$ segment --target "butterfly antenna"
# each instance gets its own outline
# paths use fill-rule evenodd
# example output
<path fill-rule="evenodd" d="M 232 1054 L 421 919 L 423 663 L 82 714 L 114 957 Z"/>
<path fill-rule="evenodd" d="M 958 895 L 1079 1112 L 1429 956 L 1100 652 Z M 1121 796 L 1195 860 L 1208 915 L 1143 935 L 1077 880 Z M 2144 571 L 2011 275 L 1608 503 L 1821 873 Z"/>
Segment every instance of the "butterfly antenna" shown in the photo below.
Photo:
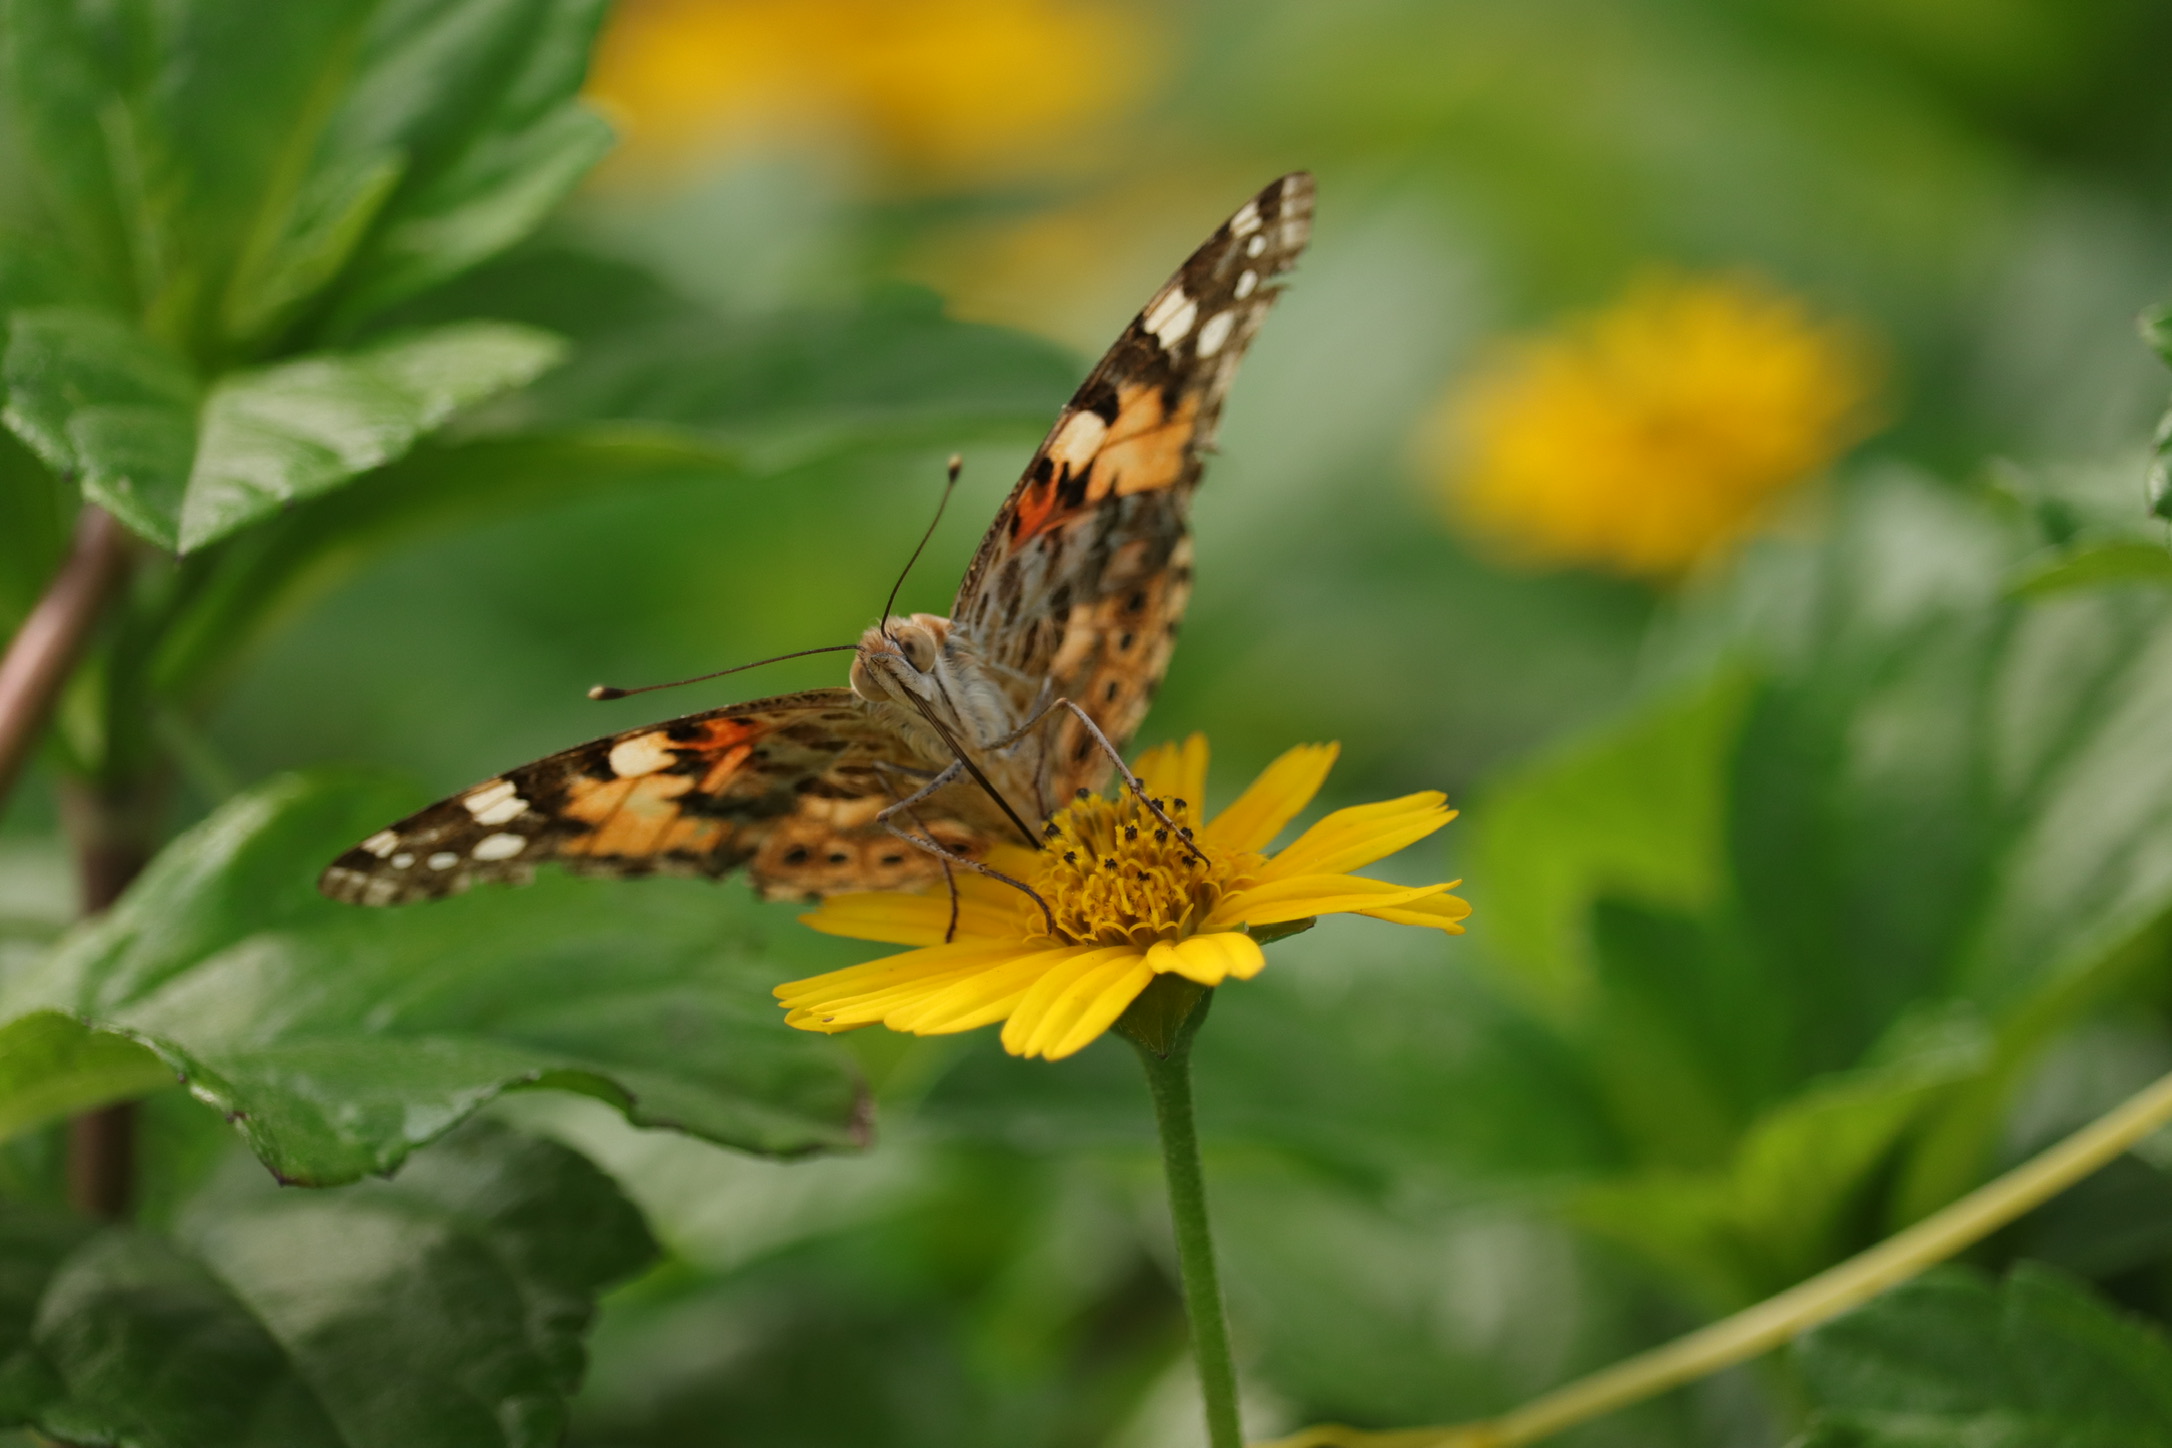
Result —
<path fill-rule="evenodd" d="M 590 700 L 613 700 L 704 681 L 790 659 L 819 654 L 856 650 L 857 645 L 849 644 L 800 650 L 681 680 L 631 688 L 624 688 L 599 684 L 586 691 Z"/>
<path fill-rule="evenodd" d="M 880 616 L 884 627 L 902 587 L 940 522 L 962 470 L 962 455 L 954 453 L 948 458 L 946 483 L 934 515 L 889 594 Z"/>

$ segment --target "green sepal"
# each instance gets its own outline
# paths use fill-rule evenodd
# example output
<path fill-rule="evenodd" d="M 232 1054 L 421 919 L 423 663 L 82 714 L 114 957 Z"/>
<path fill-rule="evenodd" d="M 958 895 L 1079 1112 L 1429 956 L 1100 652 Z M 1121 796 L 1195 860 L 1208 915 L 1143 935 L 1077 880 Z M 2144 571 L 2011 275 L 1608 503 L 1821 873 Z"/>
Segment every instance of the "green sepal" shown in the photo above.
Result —
<path fill-rule="evenodd" d="M 1115 1023 L 1114 1029 L 1142 1049 L 1165 1061 L 1185 1047 L 1201 1028 L 1211 1006 L 1214 990 L 1175 973 L 1158 973 Z"/>

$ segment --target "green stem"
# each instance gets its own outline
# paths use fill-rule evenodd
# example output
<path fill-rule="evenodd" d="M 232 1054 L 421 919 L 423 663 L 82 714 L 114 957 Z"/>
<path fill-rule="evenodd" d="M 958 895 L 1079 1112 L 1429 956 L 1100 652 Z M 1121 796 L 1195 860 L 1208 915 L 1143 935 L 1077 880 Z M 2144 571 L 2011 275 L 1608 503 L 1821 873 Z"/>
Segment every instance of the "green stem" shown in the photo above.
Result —
<path fill-rule="evenodd" d="M 1125 1033 L 1135 1043 L 1145 1067 L 1159 1127 L 1182 1286 L 1205 1407 L 1211 1448 L 1243 1448 L 1234 1365 L 1208 1222 L 1202 1166 L 1195 1129 L 1189 1064 L 1192 1041 L 1211 1001 L 1211 993 L 1194 986 L 1180 1005 L 1173 1030 L 1153 1031 L 1127 1017 Z M 1158 981 L 1177 982 L 1164 993 L 1172 997 L 1185 996 L 1180 978 L 1165 976 Z"/>

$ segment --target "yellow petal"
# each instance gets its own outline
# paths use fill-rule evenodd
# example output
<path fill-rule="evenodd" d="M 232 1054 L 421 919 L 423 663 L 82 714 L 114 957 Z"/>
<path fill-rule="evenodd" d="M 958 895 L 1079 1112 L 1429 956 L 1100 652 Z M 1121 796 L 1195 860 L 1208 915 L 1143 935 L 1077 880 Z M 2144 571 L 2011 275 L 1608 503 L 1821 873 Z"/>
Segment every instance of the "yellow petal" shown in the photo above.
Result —
<path fill-rule="evenodd" d="M 802 1010 L 788 1013 L 785 1019 L 787 1025 L 797 1029 L 828 1034 L 835 1034 L 863 1028 L 876 1023 L 872 1021 L 838 1021 L 833 1018 L 826 1020 L 809 1011 Z"/>
<path fill-rule="evenodd" d="M 887 1024 L 894 1013 L 914 1008 L 958 983 L 986 976 L 991 967 L 968 967 L 898 983 L 850 997 L 819 999 L 793 1008 L 787 1015 L 788 1025 L 814 1021 L 823 1029 L 881 1022 Z"/>
<path fill-rule="evenodd" d="M 820 999 L 793 1009 L 842 1021 L 887 1021 L 894 1013 L 916 1006 L 960 983 L 981 978 L 1000 966 L 978 965 L 957 968 L 937 974 L 894 983 L 854 995 Z"/>
<path fill-rule="evenodd" d="M 1032 870 L 1037 859 L 1038 851 L 1004 837 L 991 844 L 982 858 L 990 867 L 1015 878 L 1022 878 Z M 956 873 L 962 891 L 969 894 L 979 893 L 991 898 L 1022 899 L 1015 889 L 978 872 L 960 869 Z"/>
<path fill-rule="evenodd" d="M 1204 831 L 1205 842 L 1233 852 L 1264 851 L 1282 829 L 1311 802 L 1326 778 L 1339 753 L 1339 743 L 1294 746 L 1268 766 L 1237 800 L 1212 820 Z"/>
<path fill-rule="evenodd" d="M 1242 931 L 1219 931 L 1194 935 L 1177 942 L 1157 942 L 1147 951 L 1146 962 L 1156 973 L 1176 973 L 1208 987 L 1219 986 L 1228 975 L 1249 980 L 1265 966 L 1262 948 Z"/>
<path fill-rule="evenodd" d="M 950 1033 L 972 1029 L 1006 1019 L 1027 990 L 1048 969 L 1073 956 L 1094 951 L 1092 946 L 1072 946 L 1030 954 L 940 986 L 912 1005 L 892 1011 L 883 1022 L 891 1028 L 921 1034 Z"/>
<path fill-rule="evenodd" d="M 1029 1056 L 1040 1054 L 1067 1031 L 1086 1002 L 1073 999 L 1073 988 L 1090 980 L 1098 969 L 1127 958 L 1139 960 L 1141 953 L 1131 946 L 1099 947 L 1071 954 L 1042 973 L 1013 1009 L 1001 1037 L 1005 1049 L 1013 1055 Z"/>
<path fill-rule="evenodd" d="M 1446 890 L 1447 884 L 1406 887 L 1350 875 L 1309 875 L 1268 882 L 1225 896 L 1205 923 L 1206 930 L 1281 923 L 1309 916 L 1403 907 Z"/>
<path fill-rule="evenodd" d="M 816 909 L 798 918 L 812 929 L 835 936 L 904 945 L 942 945 L 952 924 L 952 901 L 948 890 L 940 885 L 931 893 L 876 892 L 842 894 L 827 898 Z M 1015 911 L 1008 901 L 991 901 L 961 888 L 957 903 L 956 926 L 958 940 L 1011 936 Z M 1023 899 L 1017 892 L 996 883 L 1009 897 Z"/>
<path fill-rule="evenodd" d="M 1468 903 L 1459 897 L 1443 893 L 1412 902 L 1404 906 L 1365 910 L 1354 912 L 1400 924 L 1436 928 L 1451 933 L 1465 933 L 1461 921 L 1469 915 L 1471 908 Z"/>
<path fill-rule="evenodd" d="M 912 950 L 828 973 L 781 984 L 772 992 L 786 1007 L 795 1007 L 819 1000 L 845 998 L 911 980 L 922 979 L 959 967 L 992 965 L 1033 951 L 1022 943 L 975 941 Z"/>
<path fill-rule="evenodd" d="M 787 1024 L 818 1029 L 842 1028 L 881 1021 L 890 1011 L 948 988 L 951 984 L 986 973 L 992 966 L 988 960 L 951 957 L 947 962 L 921 960 L 909 971 L 887 975 L 849 976 L 829 988 L 795 993 L 781 1002 L 788 1007 Z M 933 952 L 911 952 L 924 957 Z"/>
<path fill-rule="evenodd" d="M 1425 791 L 1394 800 L 1337 810 L 1318 821 L 1270 861 L 1261 876 L 1268 880 L 1300 875 L 1338 874 L 1377 861 L 1438 830 L 1457 814 L 1445 807 L 1445 796 L 1436 791 Z"/>
<path fill-rule="evenodd" d="M 1057 1036 L 1045 1022 L 1042 1054 L 1048 1060 L 1058 1060 L 1075 1053 L 1106 1032 L 1153 979 L 1154 972 L 1135 954 L 1105 964 L 1072 988 L 1063 1009 L 1072 1018 L 1069 1027 Z M 1059 1013 L 1052 1009 L 1048 1021 L 1052 1023 Z"/>
<path fill-rule="evenodd" d="M 1203 813 L 1210 750 L 1204 733 L 1194 732 L 1181 745 L 1165 743 L 1149 750 L 1134 763 L 1133 772 L 1139 777 L 1149 796 L 1166 800 L 1179 798 L 1187 801 L 1194 819 Z"/>

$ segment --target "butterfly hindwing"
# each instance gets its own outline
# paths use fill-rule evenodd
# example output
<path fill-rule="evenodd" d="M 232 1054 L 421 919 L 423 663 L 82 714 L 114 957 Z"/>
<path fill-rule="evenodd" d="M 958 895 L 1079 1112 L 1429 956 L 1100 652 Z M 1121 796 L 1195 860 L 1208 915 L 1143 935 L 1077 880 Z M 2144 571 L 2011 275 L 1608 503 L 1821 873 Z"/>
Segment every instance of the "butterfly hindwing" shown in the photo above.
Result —
<path fill-rule="evenodd" d="M 1066 406 L 984 538 L 951 614 L 988 662 L 1080 704 L 1119 748 L 1139 725 L 1166 669 L 1191 588 L 1190 506 L 1233 374 L 1309 237 L 1314 188 L 1309 174 L 1292 172 L 1256 194 L 1211 236 L 1141 310 Z M 1072 719 L 1058 723 L 1048 795 L 1056 800 L 1106 779 L 1109 763 Z"/>
<path fill-rule="evenodd" d="M 912 889 L 941 877 L 941 865 L 874 822 L 874 816 L 928 772 L 931 762 L 917 758 L 851 691 L 833 688 L 732 706 L 598 739 L 516 769 L 421 811 L 349 849 L 324 872 L 319 889 L 336 900 L 369 905 L 399 904 L 457 893 L 480 881 L 523 881 L 546 859 L 583 873 L 623 876 L 663 873 L 716 877 L 744 864 L 764 895 L 807 899 L 845 889 Z M 975 827 L 923 809 L 919 822 L 940 841 L 970 856 L 986 846 Z"/>

